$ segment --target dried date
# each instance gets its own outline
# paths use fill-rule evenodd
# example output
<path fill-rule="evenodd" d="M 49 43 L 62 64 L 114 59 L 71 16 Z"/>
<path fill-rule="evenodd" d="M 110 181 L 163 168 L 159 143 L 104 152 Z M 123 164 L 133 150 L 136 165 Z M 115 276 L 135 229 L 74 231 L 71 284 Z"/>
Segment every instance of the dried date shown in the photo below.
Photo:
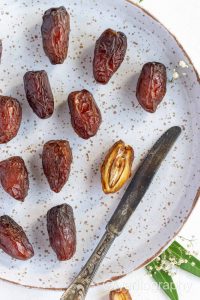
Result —
<path fill-rule="evenodd" d="M 71 122 L 73 127 L 75 131 L 81 138 L 86 139 L 93 137 L 97 132 L 99 128 L 102 121 L 101 114 L 101 113 L 92 95 L 89 91 L 85 90 L 81 90 L 83 91 L 76 91 L 69 94 L 68 99 L 68 103 L 70 111 L 71 117 Z"/>
<path fill-rule="evenodd" d="M 30 106 L 36 114 L 39 117 L 43 119 L 49 118 L 53 113 L 54 109 L 54 100 L 52 92 L 47 73 L 43 70 L 41 71 L 31 71 L 27 72 L 24 76 L 24 86 L 26 94 L 26 97 Z"/>
<path fill-rule="evenodd" d="M 121 188 L 129 178 L 131 176 L 131 172 L 132 164 L 134 157 L 134 152 L 132 147 L 128 145 L 127 144 L 126 146 L 124 142 L 120 140 L 113 145 L 108 152 L 105 158 L 101 168 L 101 176 L 102 186 L 104 193 L 108 194 L 109 193 L 114 193 L 120 190 Z"/>
<path fill-rule="evenodd" d="M 49 236 L 50 243 L 57 256 L 58 260 L 62 261 L 65 260 L 69 260 L 74 254 L 76 250 L 76 230 L 73 212 L 72 207 L 66 204 L 61 205 L 57 206 L 50 209 L 47 214 L 47 228 Z"/>
<path fill-rule="evenodd" d="M 21 260 L 25 260 L 29 259 L 34 256 L 34 251 L 32 246 L 29 241 L 22 227 L 17 224 L 13 219 L 6 215 L 0 217 L 0 249 L 1 249 L 6 253 L 12 257 Z"/>
<path fill-rule="evenodd" d="M 72 161 L 73 157 L 72 156 L 72 152 L 68 141 L 62 140 L 53 140 L 46 143 L 43 148 L 42 159 L 43 169 L 49 183 L 50 187 L 53 191 L 57 193 L 60 192 L 63 187 L 66 183 L 68 179 L 70 171 Z"/>
<path fill-rule="evenodd" d="M 23 159 L 19 156 L 15 156 L 0 162 L 0 180 L 3 188 L 9 195 L 17 200 L 22 201 L 24 201 L 25 197 L 27 196 L 29 187 L 29 183 L 28 172 Z"/>
<path fill-rule="evenodd" d="M 57 8 L 52 8 L 48 10 L 44 14 L 43 19 L 43 23 L 41 28 L 43 43 L 43 47 L 46 54 L 49 58 L 52 64 L 62 64 L 67 57 L 69 41 L 70 27 L 70 17 L 64 6 Z"/>
<path fill-rule="evenodd" d="M 139 79 L 138 79 L 136 95 L 139 102 L 142 107 L 147 111 L 152 113 L 156 111 L 157 107 L 160 103 L 164 97 L 166 93 L 166 85 L 167 79 L 166 68 L 163 64 L 156 62 L 149 62 L 144 65 L 141 72 Z"/>
<path fill-rule="evenodd" d="M 22 109 L 20 103 L 15 99 L 11 97 L 4 96 L 0 96 L 0 144 L 7 143 L 17 135 L 21 123 L 22 115 Z"/>
<path fill-rule="evenodd" d="M 96 43 L 94 54 L 93 66 L 93 70 L 94 76 L 97 82 L 104 84 L 108 83 L 113 74 L 117 71 L 124 59 L 126 53 L 127 47 L 127 39 L 125 34 L 121 32 L 117 32 L 111 29 L 106 29 L 99 38 Z"/>

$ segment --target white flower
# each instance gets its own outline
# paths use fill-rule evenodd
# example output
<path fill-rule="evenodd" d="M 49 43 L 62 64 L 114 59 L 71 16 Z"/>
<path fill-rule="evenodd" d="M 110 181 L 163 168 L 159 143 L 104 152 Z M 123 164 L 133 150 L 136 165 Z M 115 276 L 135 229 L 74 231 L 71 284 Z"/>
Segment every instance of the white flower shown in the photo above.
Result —
<path fill-rule="evenodd" d="M 185 61 L 181 60 L 180 62 L 179 60 L 179 66 L 183 68 L 189 68 L 189 67 Z"/>

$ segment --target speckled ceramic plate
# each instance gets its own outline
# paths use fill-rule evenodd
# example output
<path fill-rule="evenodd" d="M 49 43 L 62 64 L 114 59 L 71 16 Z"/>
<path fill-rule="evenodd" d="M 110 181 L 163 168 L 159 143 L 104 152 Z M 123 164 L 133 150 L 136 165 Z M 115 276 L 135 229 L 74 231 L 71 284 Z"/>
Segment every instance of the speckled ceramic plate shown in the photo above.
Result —
<path fill-rule="evenodd" d="M 148 192 L 122 234 L 111 248 L 96 277 L 94 283 L 100 283 L 127 273 L 143 265 L 154 257 L 178 232 L 188 217 L 195 204 L 199 181 L 200 153 L 199 149 L 200 133 L 200 89 L 195 71 L 184 51 L 171 34 L 159 23 L 139 8 L 124 0 L 83 0 L 66 1 L 54 0 L 43 1 L 31 0 L 24 1 L 18 0 L 1 1 L 0 24 L 0 37 L 3 41 L 3 54 L 0 69 L 0 88 L 2 94 L 14 96 L 21 102 L 23 109 L 23 120 L 18 136 L 6 145 L 1 145 L 0 158 L 2 160 L 13 155 L 21 155 L 25 159 L 30 175 L 30 192 L 24 203 L 16 202 L 0 188 L 0 214 L 8 214 L 24 227 L 35 249 L 35 256 L 27 262 L 16 261 L 0 251 L 0 278 L 27 286 L 58 289 L 66 287 L 80 270 L 97 244 L 111 215 L 118 204 L 125 188 L 115 195 L 110 196 L 104 195 L 101 188 L 99 167 L 106 152 L 113 143 L 120 139 L 133 146 L 135 152 L 134 171 L 145 153 L 165 130 L 174 125 L 180 125 L 184 129 L 181 136 L 161 167 Z M 64 64 L 55 66 L 50 64 L 42 49 L 40 28 L 44 11 L 51 7 L 65 5 L 71 15 L 71 29 L 69 55 Z M 128 38 L 128 49 L 124 63 L 106 86 L 95 83 L 92 72 L 92 60 L 95 42 L 101 33 L 108 27 L 125 32 Z M 46 212 L 50 207 L 64 202 L 68 203 L 73 207 L 77 226 L 77 252 L 71 261 L 59 262 L 49 245 L 46 226 Z M 92 92 L 102 112 L 103 123 L 97 135 L 89 140 L 83 140 L 76 135 L 71 126 L 66 100 L 70 91 L 86 88 Z M 71 145 L 74 159 L 69 180 L 63 190 L 58 194 L 51 192 L 42 170 L 41 155 L 43 144 L 50 139 L 68 139 Z M 142 65 L 149 61 L 160 61 L 167 66 L 168 80 L 166 97 L 155 114 L 146 113 L 138 104 L 135 96 L 136 84 Z M 50 119 L 41 120 L 33 113 L 26 101 L 23 86 L 23 76 L 26 71 L 44 69 L 48 72 L 55 99 L 55 113 Z M 180 73 L 180 78 L 171 83 L 174 68 Z M 178 65 L 183 59 L 189 67 L 184 69 Z"/>

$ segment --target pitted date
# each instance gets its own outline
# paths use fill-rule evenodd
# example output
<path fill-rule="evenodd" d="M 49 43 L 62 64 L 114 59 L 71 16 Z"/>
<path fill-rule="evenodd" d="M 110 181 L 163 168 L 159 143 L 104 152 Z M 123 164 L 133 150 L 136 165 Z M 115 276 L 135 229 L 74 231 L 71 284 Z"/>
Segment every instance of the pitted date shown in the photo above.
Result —
<path fill-rule="evenodd" d="M 53 140 L 46 143 L 43 148 L 42 159 L 43 168 L 45 176 L 46 176 L 49 183 L 50 187 L 54 192 L 59 193 L 67 181 L 70 173 L 71 165 L 73 157 L 72 156 L 72 152 L 68 141 L 62 140 Z"/>
<path fill-rule="evenodd" d="M 27 196 L 29 187 L 29 183 L 28 172 L 23 159 L 22 158 L 18 156 L 14 156 L 0 162 L 0 180 L 3 188 L 9 195 L 17 200 L 22 201 L 24 201 L 25 197 Z"/>
<path fill-rule="evenodd" d="M 54 109 L 54 100 L 52 92 L 47 73 L 43 70 L 41 71 L 31 71 L 27 72 L 24 76 L 24 86 L 26 94 L 26 97 L 30 106 L 36 114 L 39 117 L 43 119 L 49 118 L 53 113 Z"/>
<path fill-rule="evenodd" d="M 166 85 L 167 79 L 166 68 L 163 64 L 156 62 L 149 62 L 144 65 L 141 72 L 139 79 L 138 79 L 136 95 L 139 102 L 142 107 L 147 111 L 152 113 L 156 111 L 157 107 L 160 103 L 164 97 L 166 93 Z"/>
<path fill-rule="evenodd" d="M 17 224 L 13 219 L 6 215 L 0 217 L 0 249 L 1 249 L 6 253 L 12 257 L 21 260 L 27 260 L 34 256 L 34 251 L 32 246 L 29 241 L 22 227 Z"/>
<path fill-rule="evenodd" d="M 49 236 L 50 244 L 57 256 L 58 260 L 62 261 L 65 260 L 69 260 L 74 254 L 76 250 L 76 230 L 73 212 L 72 207 L 66 204 L 61 205 L 57 206 L 50 209 L 47 214 L 47 228 Z"/>
<path fill-rule="evenodd" d="M 70 111 L 71 117 L 71 122 L 73 127 L 75 131 L 81 138 L 86 139 L 93 137 L 97 132 L 99 128 L 102 121 L 101 114 L 101 113 L 92 95 L 89 91 L 85 90 L 81 90 L 83 91 L 76 91 L 69 94 L 68 99 L 68 103 Z"/>
<path fill-rule="evenodd" d="M 94 54 L 93 66 L 93 70 L 94 76 L 97 82 L 104 84 L 108 83 L 113 74 L 117 71 L 124 59 L 126 53 L 127 47 L 127 38 L 125 34 L 121 32 L 117 32 L 111 29 L 106 29 L 99 38 L 96 43 Z"/>
<path fill-rule="evenodd" d="M 121 140 L 120 140 L 114 144 L 110 149 L 107 154 L 102 165 L 101 170 L 101 174 L 102 188 L 104 192 L 104 193 L 108 194 L 109 193 L 114 193 L 120 190 L 123 185 L 124 185 L 131 175 L 131 170 L 134 157 L 134 151 L 132 147 L 128 145 L 124 145 L 126 144 Z"/>
<path fill-rule="evenodd" d="M 17 135 L 21 123 L 22 115 L 22 109 L 20 103 L 15 99 L 11 97 L 4 96 L 0 96 L 0 144 L 7 143 Z"/>
<path fill-rule="evenodd" d="M 110 292 L 109 297 L 110 300 L 132 300 L 132 298 L 129 292 L 130 291 L 124 288 L 122 288 L 120 289 L 114 290 Z"/>
<path fill-rule="evenodd" d="M 43 47 L 46 54 L 50 60 L 52 64 L 62 64 L 67 57 L 69 41 L 70 27 L 70 17 L 64 6 L 57 8 L 52 8 L 48 10 L 44 14 L 43 19 L 43 23 L 41 29 L 43 41 Z"/>

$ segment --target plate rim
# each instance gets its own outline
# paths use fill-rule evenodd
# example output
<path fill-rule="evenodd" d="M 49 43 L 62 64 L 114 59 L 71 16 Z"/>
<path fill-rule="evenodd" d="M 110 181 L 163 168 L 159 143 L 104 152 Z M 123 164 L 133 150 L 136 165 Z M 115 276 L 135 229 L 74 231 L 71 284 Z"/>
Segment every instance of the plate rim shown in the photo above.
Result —
<path fill-rule="evenodd" d="M 166 249 L 169 244 L 173 242 L 175 238 L 181 230 L 188 220 L 191 214 L 196 206 L 197 203 L 200 198 L 200 185 L 197 190 L 196 195 L 192 203 L 192 206 L 187 216 L 184 220 L 184 221 L 178 230 L 174 233 L 173 237 L 168 240 L 154 255 L 148 258 L 140 265 L 136 268 L 129 272 L 120 275 L 114 276 L 104 281 L 96 283 L 91 285 L 91 288 L 93 288 L 107 284 L 119 280 L 124 277 L 131 274 L 132 272 L 140 269 L 149 263 L 153 260 Z M 130 4 L 137 8 L 148 16 L 152 19 L 167 31 L 177 44 L 180 49 L 181 49 L 185 56 L 188 60 L 194 71 L 197 79 L 197 81 L 200 85 L 200 75 L 193 62 L 187 52 L 174 34 L 156 17 L 146 9 L 141 6 L 137 3 L 136 3 L 132 0 L 120 0 Z M 27 285 L 7 279 L 0 277 L 0 280 L 9 283 L 13 285 L 24 287 L 26 288 L 39 290 L 44 291 L 64 291 L 68 288 L 67 287 L 63 288 L 61 288 L 40 287 L 32 285 Z"/>

